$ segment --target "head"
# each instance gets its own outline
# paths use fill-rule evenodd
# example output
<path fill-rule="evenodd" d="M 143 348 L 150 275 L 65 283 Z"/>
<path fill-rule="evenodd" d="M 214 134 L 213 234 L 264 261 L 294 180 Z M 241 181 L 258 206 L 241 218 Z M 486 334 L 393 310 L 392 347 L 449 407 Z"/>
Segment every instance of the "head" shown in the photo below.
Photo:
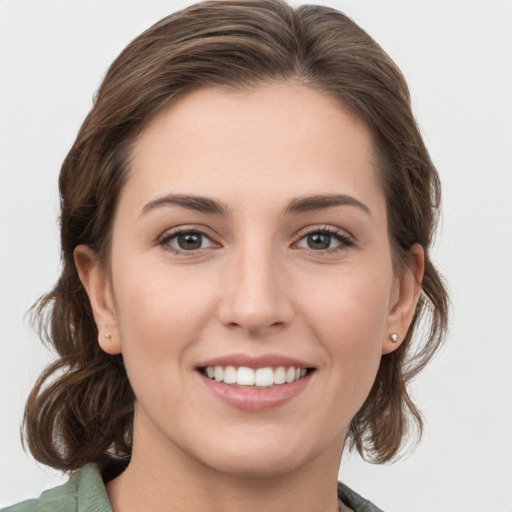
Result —
<path fill-rule="evenodd" d="M 222 99 L 243 97 L 262 102 L 269 89 L 274 100 L 284 91 L 293 91 L 307 104 L 312 94 L 323 106 L 338 110 L 368 142 L 367 147 L 382 198 L 391 269 L 398 282 L 419 276 L 410 269 L 421 252 L 421 283 L 422 293 L 397 346 L 382 351 L 367 391 L 347 428 L 347 444 L 371 460 L 379 462 L 393 460 L 413 426 L 421 427 L 421 416 L 408 395 L 406 385 L 432 358 L 446 329 L 447 297 L 441 280 L 430 260 L 429 250 L 435 228 L 440 196 L 439 180 L 412 115 L 407 87 L 402 75 L 386 54 L 367 34 L 344 15 L 327 7 L 307 6 L 296 9 L 277 1 L 207 1 L 165 18 L 130 43 L 108 70 L 94 103 L 62 167 L 60 178 L 63 270 L 56 287 L 40 303 L 38 313 L 48 319 L 47 335 L 60 358 L 41 376 L 28 401 L 25 419 L 28 445 L 37 459 L 54 467 L 72 470 L 109 453 L 127 457 L 131 455 L 135 396 L 127 376 L 122 352 L 108 347 L 79 274 L 75 260 L 77 253 L 112 277 L 116 223 L 140 157 L 155 126 L 160 126 L 176 106 L 210 100 L 218 106 Z M 416 332 L 423 315 L 429 328 Z M 58 379 L 46 384 L 58 372 Z"/>

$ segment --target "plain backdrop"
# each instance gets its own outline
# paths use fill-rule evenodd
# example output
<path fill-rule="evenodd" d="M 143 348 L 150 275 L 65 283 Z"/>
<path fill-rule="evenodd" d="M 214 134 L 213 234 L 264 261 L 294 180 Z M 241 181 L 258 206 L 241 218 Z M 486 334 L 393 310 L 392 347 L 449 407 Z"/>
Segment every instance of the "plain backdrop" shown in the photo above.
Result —
<path fill-rule="evenodd" d="M 512 313 L 512 170 L 510 161 L 512 106 L 512 0 L 474 0 L 334 0 L 324 3 L 343 10 L 371 34 L 400 66 L 408 80 L 418 121 L 444 185 L 444 206 L 440 231 L 433 255 L 449 283 L 453 304 L 451 328 L 446 345 L 433 364 L 417 379 L 412 390 L 427 419 L 423 442 L 411 456 L 393 465 L 374 466 L 352 456 L 343 461 L 339 477 L 388 512 L 512 512 L 512 339 L 510 318 Z M 133 37 L 163 16 L 191 2 L 169 0 L 0 0 L 0 506 L 38 495 L 63 479 L 57 473 L 36 464 L 21 448 L 19 430 L 25 398 L 40 371 L 51 358 L 28 326 L 25 313 L 36 298 L 53 285 L 59 270 L 57 178 L 61 162 L 72 143 L 107 66 Z"/>

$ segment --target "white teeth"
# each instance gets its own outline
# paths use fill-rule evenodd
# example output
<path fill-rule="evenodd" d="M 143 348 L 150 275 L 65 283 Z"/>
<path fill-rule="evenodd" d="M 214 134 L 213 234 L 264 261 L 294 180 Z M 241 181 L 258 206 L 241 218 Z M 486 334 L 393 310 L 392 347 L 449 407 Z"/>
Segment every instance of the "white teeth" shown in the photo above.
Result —
<path fill-rule="evenodd" d="M 217 381 L 223 381 L 224 371 L 223 367 L 219 366 L 216 366 L 214 369 L 214 379 Z"/>
<path fill-rule="evenodd" d="M 253 386 L 255 382 L 255 373 L 252 368 L 244 367 L 239 367 L 237 371 L 237 375 L 236 382 L 239 385 Z"/>
<path fill-rule="evenodd" d="M 286 383 L 286 372 L 283 366 L 276 368 L 273 373 L 274 373 L 273 378 L 273 383 L 277 385 Z"/>
<path fill-rule="evenodd" d="M 275 368 L 269 367 L 259 368 L 255 370 L 248 367 L 237 367 L 229 365 L 227 366 L 210 366 L 205 368 L 204 372 L 210 379 L 228 384 L 236 384 L 242 386 L 246 386 L 269 387 L 273 385 L 281 385 L 287 383 L 292 383 L 307 375 L 307 368 L 286 367 L 280 366 Z"/>
<path fill-rule="evenodd" d="M 274 373 L 271 368 L 258 368 L 255 373 L 255 385 L 263 387 L 270 386 L 274 384 Z"/>
<path fill-rule="evenodd" d="M 237 370 L 232 366 L 226 366 L 224 370 L 224 375 L 223 380 L 224 382 L 229 384 L 233 384 L 237 382 Z"/>

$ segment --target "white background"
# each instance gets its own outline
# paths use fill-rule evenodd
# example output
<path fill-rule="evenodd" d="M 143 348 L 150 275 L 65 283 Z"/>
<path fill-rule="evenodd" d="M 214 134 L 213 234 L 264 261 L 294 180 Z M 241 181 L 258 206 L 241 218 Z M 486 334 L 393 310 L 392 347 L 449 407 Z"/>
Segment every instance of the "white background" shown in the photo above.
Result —
<path fill-rule="evenodd" d="M 454 306 L 449 342 L 436 360 L 415 383 L 415 395 L 426 417 L 424 441 L 412 456 L 393 465 L 378 467 L 363 463 L 356 457 L 343 461 L 340 478 L 388 512 L 512 512 L 512 339 L 510 317 L 512 313 L 512 176 L 510 149 L 512 142 L 512 1 L 508 0 L 356 0 L 327 2 L 342 10 L 365 28 L 397 62 L 408 80 L 418 121 L 444 184 L 444 210 L 440 233 L 434 252 L 436 262 L 448 279 Z M 24 314 L 35 299 L 55 282 L 59 265 L 57 219 L 58 211 L 57 180 L 59 168 L 92 101 L 92 96 L 110 62 L 132 38 L 164 15 L 185 5 L 183 1 L 131 0 L 0 0 L 0 495 L 0 507 L 36 495 L 59 480 L 57 474 L 38 466 L 20 449 L 19 430 L 24 402 L 31 386 L 50 357 L 29 328 Z"/>

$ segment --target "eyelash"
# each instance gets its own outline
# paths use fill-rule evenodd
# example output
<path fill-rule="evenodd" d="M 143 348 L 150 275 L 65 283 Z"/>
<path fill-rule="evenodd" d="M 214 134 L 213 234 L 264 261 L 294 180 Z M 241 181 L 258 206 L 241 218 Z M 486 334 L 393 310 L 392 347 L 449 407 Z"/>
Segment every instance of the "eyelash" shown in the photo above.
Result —
<path fill-rule="evenodd" d="M 313 235 L 326 235 L 333 238 L 339 243 L 337 246 L 324 249 L 319 249 L 303 248 L 314 254 L 336 253 L 346 249 L 355 245 L 354 240 L 349 236 L 332 227 L 326 226 L 319 227 L 316 227 L 301 234 L 300 239 L 293 245 L 295 245 Z"/>
<path fill-rule="evenodd" d="M 302 233 L 297 241 L 292 245 L 295 246 L 308 237 L 315 235 L 325 235 L 334 238 L 339 244 L 334 247 L 329 247 L 325 249 L 321 249 L 303 248 L 311 253 L 316 254 L 334 253 L 356 245 L 351 237 L 343 234 L 338 230 L 334 228 L 326 226 L 314 228 Z M 179 228 L 166 233 L 159 239 L 157 243 L 166 250 L 172 253 L 181 255 L 186 254 L 197 254 L 211 247 L 200 247 L 196 249 L 188 250 L 180 248 L 173 248 L 169 243 L 175 239 L 177 240 L 180 235 L 196 235 L 200 237 L 202 246 L 206 238 L 213 245 L 218 245 L 205 233 L 199 229 L 189 228 Z"/>
<path fill-rule="evenodd" d="M 209 236 L 199 229 L 190 228 L 186 227 L 182 227 L 166 233 L 156 243 L 166 250 L 174 254 L 197 254 L 209 247 L 201 247 L 197 249 L 189 250 L 179 248 L 175 248 L 170 245 L 170 243 L 173 239 L 177 240 L 180 235 L 198 235 L 201 239 L 201 245 L 203 245 L 205 239 L 210 241 L 212 245 L 216 245 Z"/>

